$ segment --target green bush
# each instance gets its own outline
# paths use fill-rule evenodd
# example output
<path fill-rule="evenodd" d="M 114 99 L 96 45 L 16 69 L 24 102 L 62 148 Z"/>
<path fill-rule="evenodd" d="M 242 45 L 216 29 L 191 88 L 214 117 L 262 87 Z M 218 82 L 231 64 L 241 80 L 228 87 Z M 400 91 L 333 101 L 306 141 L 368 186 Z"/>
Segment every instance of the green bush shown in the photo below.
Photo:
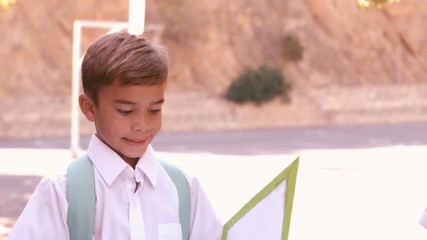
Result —
<path fill-rule="evenodd" d="M 283 52 L 283 56 L 285 60 L 292 61 L 298 61 L 302 59 L 303 57 L 304 48 L 301 44 L 299 39 L 296 35 L 292 33 L 288 33 L 288 34 L 284 36 L 282 43 Z"/>
<path fill-rule="evenodd" d="M 279 68 L 273 67 L 269 67 L 264 65 L 256 69 L 248 68 L 236 79 L 232 82 L 227 91 L 225 96 L 228 100 L 239 103 L 252 102 L 259 104 L 269 101 L 278 96 L 282 95 L 285 100 L 289 100 L 288 93 L 290 89 L 290 84 L 286 82 Z"/>

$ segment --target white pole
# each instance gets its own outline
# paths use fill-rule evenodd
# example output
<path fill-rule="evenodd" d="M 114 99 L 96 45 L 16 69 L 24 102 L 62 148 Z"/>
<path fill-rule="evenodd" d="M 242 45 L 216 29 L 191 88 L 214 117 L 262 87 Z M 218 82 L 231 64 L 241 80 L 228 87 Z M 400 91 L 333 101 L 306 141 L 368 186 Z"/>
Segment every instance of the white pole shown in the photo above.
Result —
<path fill-rule="evenodd" d="M 79 109 L 78 100 L 80 87 L 79 83 L 80 77 L 79 73 L 80 71 L 80 50 L 81 46 L 80 42 L 81 38 L 81 24 L 77 19 L 73 24 L 73 36 L 72 59 L 72 75 L 71 112 L 71 150 L 72 158 L 76 158 L 80 150 L 79 141 L 79 117 L 78 113 Z"/>
<path fill-rule="evenodd" d="M 145 18 L 145 0 L 129 0 L 129 16 L 128 21 L 129 25 L 128 28 L 128 32 L 135 35 L 140 35 L 144 32 Z"/>

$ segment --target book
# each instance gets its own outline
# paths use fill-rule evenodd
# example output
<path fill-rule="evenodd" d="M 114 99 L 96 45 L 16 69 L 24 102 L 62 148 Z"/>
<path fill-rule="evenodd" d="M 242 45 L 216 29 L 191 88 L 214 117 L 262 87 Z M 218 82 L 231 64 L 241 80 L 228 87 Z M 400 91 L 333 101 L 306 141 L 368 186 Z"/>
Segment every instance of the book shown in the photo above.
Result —
<path fill-rule="evenodd" d="M 221 240 L 267 240 L 274 239 L 287 240 L 289 235 L 298 168 L 300 158 L 288 159 L 283 155 L 265 155 L 243 156 L 203 154 L 181 154 L 163 153 L 163 159 L 174 158 L 174 163 L 190 175 L 197 176 L 224 226 Z"/>
<path fill-rule="evenodd" d="M 222 240 L 240 240 L 277 239 L 288 240 L 290 225 L 293 202 L 296 184 L 296 180 L 299 162 L 299 156 L 270 182 L 257 194 L 251 199 L 225 224 L 223 229 Z"/>

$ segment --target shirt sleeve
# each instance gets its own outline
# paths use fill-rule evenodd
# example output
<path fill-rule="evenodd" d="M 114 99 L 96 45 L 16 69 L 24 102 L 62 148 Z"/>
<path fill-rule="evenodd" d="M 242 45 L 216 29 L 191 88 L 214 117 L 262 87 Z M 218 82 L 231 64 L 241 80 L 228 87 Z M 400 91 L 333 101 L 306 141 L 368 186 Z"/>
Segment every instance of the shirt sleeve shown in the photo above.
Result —
<path fill-rule="evenodd" d="M 14 226 L 7 239 L 10 240 L 26 240 L 41 239 L 46 240 L 69 239 L 67 224 L 67 212 L 68 204 L 66 200 L 66 178 L 65 174 L 63 176 L 53 177 L 44 177 L 34 191 L 30 199 Z"/>
<path fill-rule="evenodd" d="M 198 240 L 202 239 L 207 240 L 220 240 L 221 238 L 223 225 L 216 214 L 211 204 L 200 183 L 197 178 L 191 176 L 187 176 L 190 185 L 191 191 L 191 199 L 190 240 Z"/>

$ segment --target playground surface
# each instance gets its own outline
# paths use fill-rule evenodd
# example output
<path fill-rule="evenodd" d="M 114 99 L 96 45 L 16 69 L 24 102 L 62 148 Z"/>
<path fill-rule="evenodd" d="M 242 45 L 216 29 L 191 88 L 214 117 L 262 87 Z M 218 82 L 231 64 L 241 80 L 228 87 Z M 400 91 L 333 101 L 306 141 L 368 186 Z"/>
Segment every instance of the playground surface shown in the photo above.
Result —
<path fill-rule="evenodd" d="M 198 177 L 205 189 L 220 217 L 225 221 L 266 184 L 298 156 L 300 160 L 289 236 L 291 240 L 317 239 L 342 240 L 361 239 L 416 240 L 427 239 L 427 230 L 417 223 L 427 205 L 427 193 L 425 189 L 427 181 L 427 160 L 427 145 L 414 146 L 393 145 L 384 147 L 316 150 L 304 150 L 286 153 L 242 155 L 216 154 L 205 152 L 192 153 L 172 152 L 159 152 L 161 157 L 172 160 L 187 172 Z M 7 148 L 0 148 L 0 240 L 5 238 L 31 195 L 32 191 L 43 176 L 52 174 L 64 168 L 71 158 L 69 150 L 63 149 Z"/>

